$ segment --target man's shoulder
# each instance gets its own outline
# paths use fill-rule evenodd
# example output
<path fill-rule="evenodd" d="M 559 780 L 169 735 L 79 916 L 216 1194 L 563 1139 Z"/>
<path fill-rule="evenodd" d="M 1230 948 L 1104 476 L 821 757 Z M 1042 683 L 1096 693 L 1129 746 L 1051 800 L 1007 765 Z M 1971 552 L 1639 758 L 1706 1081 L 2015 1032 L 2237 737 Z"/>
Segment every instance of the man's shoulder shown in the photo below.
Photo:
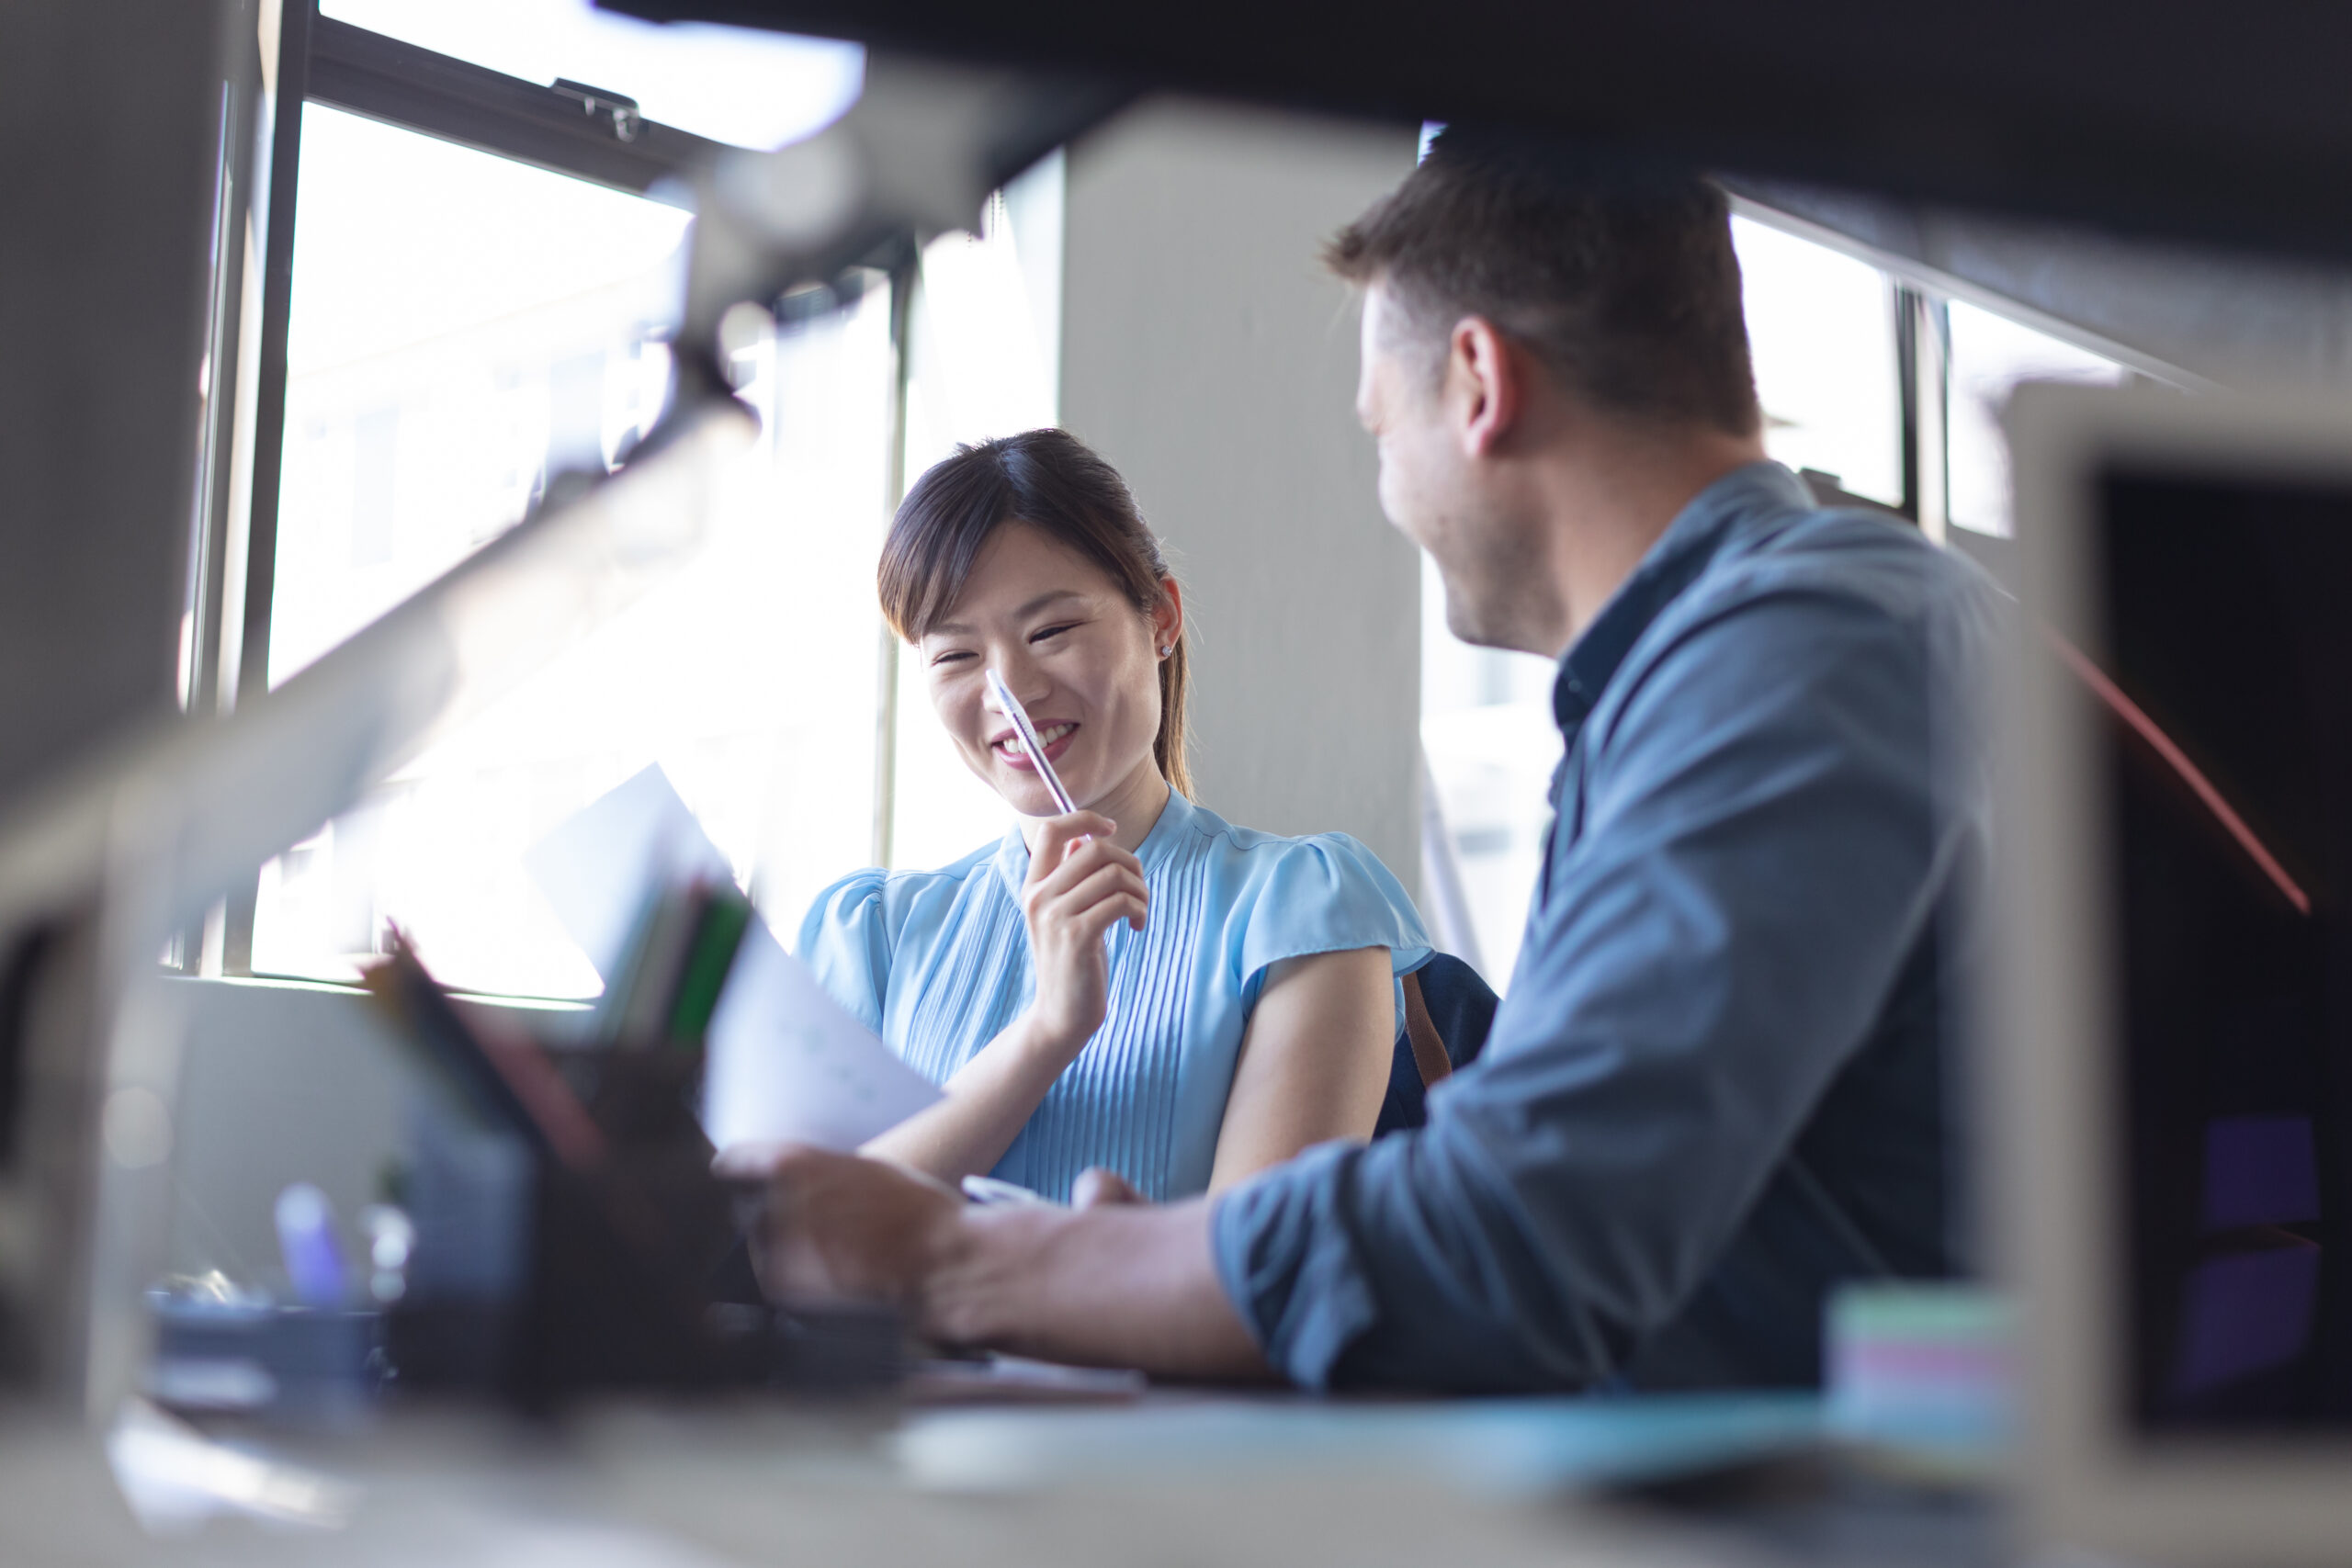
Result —
<path fill-rule="evenodd" d="M 1988 576 L 1967 558 L 1933 543 L 1905 519 L 1857 508 L 1839 507 L 1791 512 L 1768 519 L 1728 547 L 1696 586 L 1722 597 L 1767 596 L 1782 592 L 1832 592 L 1874 598 L 1899 608 L 1973 600 L 1995 589 Z"/>
<path fill-rule="evenodd" d="M 1759 520 L 1731 540 L 1654 626 L 1653 649 L 1660 654 L 1695 626 L 1721 623 L 1736 641 L 1747 630 L 1767 638 L 1829 621 L 1917 646 L 1923 637 L 1939 642 L 1955 634 L 1973 643 L 1990 626 L 2001 598 L 2000 590 L 1975 562 L 1931 542 L 1903 519 L 1854 508 L 1792 510 Z"/>
<path fill-rule="evenodd" d="M 1889 720 L 1949 705 L 1982 682 L 2001 617 L 2001 592 L 1974 562 L 1928 542 L 1906 524 L 1855 509 L 1790 510 L 1744 527 L 1641 635 L 1595 719 L 1596 742 L 1605 749 L 1644 713 L 1679 732 L 1704 713 L 1710 724 L 1736 724 L 1742 714 L 1759 723 L 1836 722 L 1811 701 L 1781 701 L 1850 678 L 1863 680 Z"/>

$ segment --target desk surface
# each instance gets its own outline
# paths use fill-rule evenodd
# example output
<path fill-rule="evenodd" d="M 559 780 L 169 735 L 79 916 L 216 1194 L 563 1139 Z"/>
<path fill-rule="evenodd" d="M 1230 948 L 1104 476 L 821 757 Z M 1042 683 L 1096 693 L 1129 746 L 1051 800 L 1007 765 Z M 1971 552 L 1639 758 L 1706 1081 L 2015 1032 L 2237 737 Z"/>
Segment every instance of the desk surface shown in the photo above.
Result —
<path fill-rule="evenodd" d="M 851 1562 L 874 1568 L 1077 1563 L 1512 1565 L 1777 1563 L 1815 1556 L 1820 1538 L 1751 1532 L 1723 1517 L 1668 1520 L 1509 1477 L 1489 1485 L 1466 1468 L 1430 1462 L 1432 1448 L 1395 1439 L 1399 1418 L 1426 1431 L 1474 1432 L 1476 1405 L 1360 1406 L 1294 1400 L 1170 1394 L 1115 1410 L 911 1413 L 613 1405 L 536 1429 L 489 1415 L 417 1411 L 385 1418 L 365 1431 L 230 1444 L 198 1461 L 268 1501 L 258 1454 L 326 1481 L 332 1528 L 221 1518 L 164 1537 L 142 1531 L 120 1501 L 97 1436 L 26 1423 L 0 1429 L 0 1562 L 103 1565 L 497 1564 L 503 1568 L 711 1568 L 750 1562 Z M 1980 1558 L 1945 1529 L 1888 1552 L 1838 1553 L 1850 1561 L 1945 1563 Z M 938 1454 L 986 1454 L 999 1441 L 1022 1451 L 1018 1465 L 943 1470 Z"/>

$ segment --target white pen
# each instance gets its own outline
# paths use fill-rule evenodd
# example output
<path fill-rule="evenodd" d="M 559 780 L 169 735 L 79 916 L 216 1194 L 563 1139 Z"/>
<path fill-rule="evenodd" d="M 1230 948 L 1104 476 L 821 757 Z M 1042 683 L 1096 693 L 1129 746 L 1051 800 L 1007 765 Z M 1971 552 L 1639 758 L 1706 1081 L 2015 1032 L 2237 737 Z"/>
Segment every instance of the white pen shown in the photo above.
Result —
<path fill-rule="evenodd" d="M 984 670 L 984 678 L 991 695 L 1012 725 L 1019 740 L 1064 815 L 1075 812 L 1077 807 L 1046 758 L 1044 748 L 1023 707 L 1012 694 L 998 672 L 991 667 Z"/>

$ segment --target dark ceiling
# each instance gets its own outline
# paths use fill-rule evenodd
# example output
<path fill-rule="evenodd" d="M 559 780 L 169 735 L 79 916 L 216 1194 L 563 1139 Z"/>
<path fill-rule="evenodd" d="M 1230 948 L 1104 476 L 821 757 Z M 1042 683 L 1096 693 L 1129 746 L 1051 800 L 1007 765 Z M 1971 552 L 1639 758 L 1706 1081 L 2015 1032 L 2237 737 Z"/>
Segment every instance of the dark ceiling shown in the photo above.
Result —
<path fill-rule="evenodd" d="M 651 17 L 721 20 L 846 38 L 918 53 L 1084 70 L 1136 88 L 1167 87 L 1399 119 L 1487 119 L 1549 128 L 1597 142 L 1751 175 L 1801 178 L 1936 202 L 2085 221 L 2130 232 L 2352 259 L 2352 7 L 2325 0 L 2005 0 L 1905 5 L 1872 0 L 1579 0 L 1545 6 L 1502 0 L 1307 5 L 1292 0 L 1195 0 L 1181 6 L 1088 0 L 599 0 L 609 7 Z"/>

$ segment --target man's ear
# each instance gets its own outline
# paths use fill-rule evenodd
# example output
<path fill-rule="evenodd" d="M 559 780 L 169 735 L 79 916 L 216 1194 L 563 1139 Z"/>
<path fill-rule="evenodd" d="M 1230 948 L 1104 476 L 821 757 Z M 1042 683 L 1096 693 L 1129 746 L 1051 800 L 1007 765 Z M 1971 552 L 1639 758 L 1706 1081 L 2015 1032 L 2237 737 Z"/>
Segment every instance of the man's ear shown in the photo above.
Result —
<path fill-rule="evenodd" d="M 1523 368 L 1511 344 L 1488 319 L 1475 315 L 1464 317 L 1453 329 L 1448 344 L 1447 381 L 1456 407 L 1459 434 L 1465 457 L 1487 457 L 1509 435 L 1520 418 L 1525 394 Z"/>

